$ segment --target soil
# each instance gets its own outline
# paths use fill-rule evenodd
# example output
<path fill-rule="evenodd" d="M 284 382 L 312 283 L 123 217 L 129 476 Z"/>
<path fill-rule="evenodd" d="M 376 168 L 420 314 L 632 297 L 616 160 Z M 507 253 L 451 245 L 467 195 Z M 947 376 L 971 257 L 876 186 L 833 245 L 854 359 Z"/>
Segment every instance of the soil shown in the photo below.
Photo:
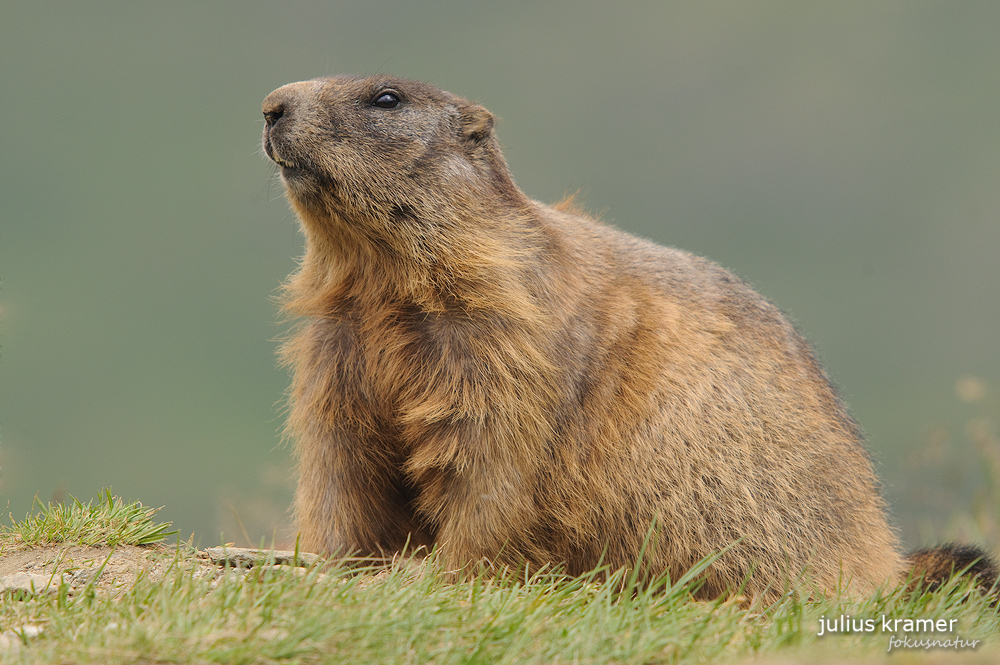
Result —
<path fill-rule="evenodd" d="M 140 574 L 155 582 L 178 565 L 191 570 L 196 577 L 220 578 L 229 564 L 229 568 L 247 568 L 255 563 L 288 564 L 294 560 L 294 553 L 270 552 L 237 548 L 210 548 L 204 552 L 183 547 L 121 545 L 114 548 L 103 546 L 62 545 L 20 546 L 0 554 L 0 589 L 12 591 L 57 592 L 61 581 L 67 583 L 70 596 L 90 586 L 96 591 L 115 595 L 132 587 Z"/>

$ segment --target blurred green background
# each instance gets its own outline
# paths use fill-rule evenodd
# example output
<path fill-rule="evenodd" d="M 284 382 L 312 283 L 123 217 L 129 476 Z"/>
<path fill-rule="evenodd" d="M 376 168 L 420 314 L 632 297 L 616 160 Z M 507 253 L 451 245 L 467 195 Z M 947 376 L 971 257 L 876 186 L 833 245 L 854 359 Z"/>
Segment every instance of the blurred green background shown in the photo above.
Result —
<path fill-rule="evenodd" d="M 386 72 L 430 81 L 491 108 L 515 178 L 529 196 L 550 202 L 579 189 L 585 206 L 624 229 L 710 257 L 747 279 L 793 317 L 816 347 L 865 431 L 908 547 L 948 534 L 954 510 L 989 512 L 990 462 L 996 458 L 1000 376 L 1000 2 L 867 2 L 391 2 L 0 3 L 0 494 L 0 506 L 23 518 L 33 498 L 94 497 L 101 486 L 154 506 L 202 544 L 289 537 L 287 507 L 293 487 L 289 449 L 278 442 L 286 374 L 274 365 L 275 338 L 283 332 L 272 299 L 303 245 L 274 170 L 259 152 L 262 97 L 283 83 L 330 74 Z"/>

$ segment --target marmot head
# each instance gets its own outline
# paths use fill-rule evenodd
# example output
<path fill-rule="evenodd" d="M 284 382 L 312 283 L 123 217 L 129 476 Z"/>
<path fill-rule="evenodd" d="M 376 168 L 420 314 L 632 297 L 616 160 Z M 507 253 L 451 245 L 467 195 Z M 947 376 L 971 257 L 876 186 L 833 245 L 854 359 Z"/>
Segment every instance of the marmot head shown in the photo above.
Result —
<path fill-rule="evenodd" d="M 275 90 L 263 101 L 263 149 L 279 167 L 290 198 L 300 212 L 384 220 L 429 209 L 470 196 L 504 192 L 513 187 L 493 133 L 494 118 L 485 108 L 424 83 L 386 76 L 365 78 L 344 76 L 292 83 Z"/>

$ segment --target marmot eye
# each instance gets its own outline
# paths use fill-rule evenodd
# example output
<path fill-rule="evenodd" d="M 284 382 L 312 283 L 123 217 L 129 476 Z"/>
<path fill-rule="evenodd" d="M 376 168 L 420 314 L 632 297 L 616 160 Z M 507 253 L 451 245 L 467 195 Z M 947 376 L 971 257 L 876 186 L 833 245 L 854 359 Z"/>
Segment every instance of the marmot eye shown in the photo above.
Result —
<path fill-rule="evenodd" d="M 373 100 L 373 105 L 382 108 L 395 108 L 400 102 L 399 96 L 395 93 L 391 92 L 382 92 Z"/>

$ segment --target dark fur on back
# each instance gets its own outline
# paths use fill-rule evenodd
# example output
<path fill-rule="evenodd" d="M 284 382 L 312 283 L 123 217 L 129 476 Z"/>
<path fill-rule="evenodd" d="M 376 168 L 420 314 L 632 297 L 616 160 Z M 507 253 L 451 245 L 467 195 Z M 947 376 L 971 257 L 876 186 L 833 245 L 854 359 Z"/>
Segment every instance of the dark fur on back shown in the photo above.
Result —
<path fill-rule="evenodd" d="M 614 568 L 634 565 L 652 523 L 658 530 L 643 563 L 651 570 L 679 575 L 707 555 L 731 546 L 706 573 L 701 594 L 709 597 L 746 585 L 746 593 L 774 598 L 804 571 L 822 589 L 864 593 L 898 580 L 905 567 L 862 438 L 805 341 L 774 306 L 724 269 L 700 257 L 644 241 L 600 223 L 568 205 L 548 206 L 527 198 L 514 184 L 493 131 L 493 116 L 483 107 L 426 84 L 382 76 L 320 79 L 283 86 L 265 99 L 264 150 L 281 168 L 286 191 L 306 236 L 306 255 L 286 287 L 285 309 L 305 320 L 281 352 L 293 373 L 288 428 L 299 462 L 295 515 L 305 550 L 330 553 L 393 554 L 405 545 L 439 545 L 447 563 L 458 569 L 486 558 L 502 565 L 564 564 L 569 573 L 582 573 L 602 562 Z"/>
<path fill-rule="evenodd" d="M 991 594 L 996 590 L 998 571 L 996 563 L 979 547 L 950 543 L 941 546 L 923 549 L 911 553 L 907 558 L 911 566 L 912 576 L 915 581 L 915 587 L 925 591 L 934 591 L 944 585 L 957 573 L 962 573 L 967 577 L 975 579 L 977 588 L 984 594 Z"/>

